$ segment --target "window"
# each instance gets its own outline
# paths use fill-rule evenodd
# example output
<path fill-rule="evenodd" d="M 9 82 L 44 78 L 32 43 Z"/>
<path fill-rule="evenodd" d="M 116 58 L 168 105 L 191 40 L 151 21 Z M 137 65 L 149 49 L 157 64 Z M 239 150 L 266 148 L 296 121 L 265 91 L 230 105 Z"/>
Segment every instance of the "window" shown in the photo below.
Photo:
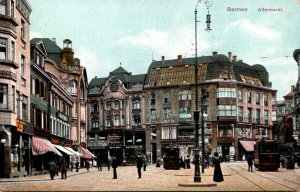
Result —
<path fill-rule="evenodd" d="M 186 91 L 188 90 L 179 92 L 179 100 L 191 100 L 191 91 Z"/>
<path fill-rule="evenodd" d="M 132 108 L 135 109 L 141 109 L 141 103 L 140 99 L 134 99 L 132 102 Z"/>
<path fill-rule="evenodd" d="M 251 108 L 247 108 L 247 121 L 250 122 L 252 121 L 252 109 Z"/>
<path fill-rule="evenodd" d="M 0 0 L 0 14 L 5 15 L 6 15 L 6 0 Z"/>
<path fill-rule="evenodd" d="M 109 101 L 107 101 L 105 107 L 106 110 L 110 110 L 111 108 L 111 102 Z"/>
<path fill-rule="evenodd" d="M 22 98 L 21 102 L 22 100 L 22 120 L 27 122 L 27 97 L 23 95 Z"/>
<path fill-rule="evenodd" d="M 7 39 L 5 38 L 0 37 L 0 59 L 4 59 L 3 60 L 7 59 Z"/>
<path fill-rule="evenodd" d="M 21 56 L 21 76 L 24 77 L 25 75 L 25 58 L 22 54 Z"/>
<path fill-rule="evenodd" d="M 106 118 L 106 126 L 110 127 L 111 125 L 111 118 L 112 117 L 108 116 Z"/>
<path fill-rule="evenodd" d="M 268 106 L 268 95 L 264 95 L 264 106 Z"/>
<path fill-rule="evenodd" d="M 14 61 L 15 61 L 15 42 L 13 41 L 11 41 L 11 60 Z"/>
<path fill-rule="evenodd" d="M 132 120 L 133 118 L 133 123 L 132 121 L 133 125 L 133 126 L 137 126 L 141 125 L 141 116 L 139 115 L 133 115 Z"/>
<path fill-rule="evenodd" d="M 68 84 L 68 92 L 72 94 L 76 94 L 77 92 L 77 84 L 75 80 L 71 80 Z"/>
<path fill-rule="evenodd" d="M 260 103 L 260 97 L 259 93 L 256 93 L 255 96 L 255 101 L 258 106 Z"/>
<path fill-rule="evenodd" d="M 80 99 L 83 100 L 84 98 L 84 87 L 82 82 L 81 80 L 80 87 Z"/>
<path fill-rule="evenodd" d="M 182 106 L 184 107 L 180 107 L 179 110 L 179 118 L 182 119 L 191 119 L 191 116 L 190 107 L 186 106 Z"/>
<path fill-rule="evenodd" d="M 171 120 L 170 117 L 171 113 L 171 109 L 169 108 L 164 108 L 163 111 L 163 121 L 165 122 L 169 122 Z"/>
<path fill-rule="evenodd" d="M 15 93 L 16 95 L 15 90 L 16 92 L 15 87 L 16 86 L 12 86 L 12 111 L 15 112 L 16 112 L 16 111 L 15 107 L 16 109 L 15 102 L 16 98 Z"/>
<path fill-rule="evenodd" d="M 268 110 L 264 110 L 264 120 L 265 124 L 268 124 L 268 117 L 269 119 L 268 114 Z"/>
<path fill-rule="evenodd" d="M 115 101 L 114 104 L 114 109 L 118 109 L 116 110 L 120 109 L 120 101 Z"/>
<path fill-rule="evenodd" d="M 98 112 L 98 104 L 94 104 L 96 103 L 92 104 L 91 105 L 91 112 Z"/>
<path fill-rule="evenodd" d="M 252 99 L 251 100 L 252 95 L 251 92 L 247 92 L 247 103 L 250 103 L 251 105 Z"/>
<path fill-rule="evenodd" d="M 99 120 L 92 120 L 91 123 L 91 128 L 94 129 L 92 128 L 97 129 L 99 128 Z"/>
<path fill-rule="evenodd" d="M 218 116 L 236 116 L 236 106 L 234 105 L 218 105 L 217 109 L 218 111 Z"/>
<path fill-rule="evenodd" d="M 243 120 L 243 107 L 239 106 L 241 107 L 238 107 L 238 120 L 242 122 Z"/>
<path fill-rule="evenodd" d="M 260 121 L 260 109 L 256 109 L 256 115 L 255 113 L 256 117 L 255 115 L 256 119 L 256 122 L 259 123 Z"/>
<path fill-rule="evenodd" d="M 155 120 L 156 118 L 156 109 L 151 109 L 150 112 L 150 120 Z"/>
<path fill-rule="evenodd" d="M 19 91 L 17 91 L 16 103 L 16 107 L 17 117 L 19 120 L 21 116 L 20 115 L 20 95 Z"/>
<path fill-rule="evenodd" d="M 119 126 L 120 124 L 120 119 L 119 115 L 115 115 L 114 120 L 114 126 Z"/>
<path fill-rule="evenodd" d="M 150 100 L 151 104 L 151 105 L 155 105 L 155 93 L 151 93 L 151 102 Z"/>
<path fill-rule="evenodd" d="M 8 88 L 7 84 L 0 84 L 0 108 L 3 109 L 7 109 L 8 107 Z"/>
<path fill-rule="evenodd" d="M 11 0 L 11 17 L 14 17 L 14 0 Z"/>
<path fill-rule="evenodd" d="M 242 102 L 243 98 L 243 93 L 240 89 L 238 92 L 238 101 L 241 102 Z"/>
<path fill-rule="evenodd" d="M 24 39 L 25 39 L 25 24 L 24 20 L 21 20 L 21 38 Z"/>
<path fill-rule="evenodd" d="M 164 97 L 163 95 L 164 99 L 164 103 L 169 103 L 170 101 L 170 93 L 164 93 Z"/>
<path fill-rule="evenodd" d="M 236 98 L 236 89 L 234 88 L 218 88 L 217 91 L 217 97 L 220 98 Z"/>

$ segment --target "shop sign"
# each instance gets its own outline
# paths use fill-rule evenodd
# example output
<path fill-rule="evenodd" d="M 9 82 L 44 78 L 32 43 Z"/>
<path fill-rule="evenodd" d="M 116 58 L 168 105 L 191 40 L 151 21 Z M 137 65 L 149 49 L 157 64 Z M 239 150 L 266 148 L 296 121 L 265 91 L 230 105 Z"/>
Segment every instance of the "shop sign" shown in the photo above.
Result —
<path fill-rule="evenodd" d="M 122 140 L 121 142 L 121 136 L 119 135 L 110 135 L 109 138 L 110 144 L 121 144 Z"/>
<path fill-rule="evenodd" d="M 23 132 L 24 126 L 24 125 L 23 121 L 16 119 L 16 123 L 17 131 L 19 132 Z"/>

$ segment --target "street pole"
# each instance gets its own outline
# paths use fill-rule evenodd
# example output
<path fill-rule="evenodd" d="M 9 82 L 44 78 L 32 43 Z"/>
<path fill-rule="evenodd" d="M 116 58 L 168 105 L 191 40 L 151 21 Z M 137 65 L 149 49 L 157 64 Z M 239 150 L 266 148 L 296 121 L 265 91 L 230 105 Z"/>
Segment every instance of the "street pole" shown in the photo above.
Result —
<path fill-rule="evenodd" d="M 195 129 L 195 145 L 194 149 L 195 159 L 195 167 L 194 178 L 194 182 L 201 182 L 200 168 L 199 161 L 199 119 L 198 100 L 198 69 L 197 50 L 197 6 L 199 2 L 199 0 L 195 8 L 195 98 L 195 109 L 194 113 Z"/>
<path fill-rule="evenodd" d="M 201 132 L 202 148 L 202 174 L 204 174 L 205 160 L 204 161 L 205 148 L 204 133 L 204 99 L 205 95 L 204 94 L 205 90 L 203 88 L 201 91 L 201 96 L 202 94 L 201 99 Z"/>

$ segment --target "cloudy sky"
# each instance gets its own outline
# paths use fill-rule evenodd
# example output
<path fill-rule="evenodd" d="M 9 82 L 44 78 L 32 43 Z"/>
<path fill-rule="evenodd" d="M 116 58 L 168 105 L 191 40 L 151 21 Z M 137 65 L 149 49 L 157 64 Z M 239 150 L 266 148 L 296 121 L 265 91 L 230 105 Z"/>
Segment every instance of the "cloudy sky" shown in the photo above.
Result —
<path fill-rule="evenodd" d="M 56 38 L 57 44 L 62 48 L 64 38 L 71 38 L 75 55 L 87 69 L 89 81 L 96 76 L 105 77 L 113 70 L 122 65 L 126 70 L 135 74 L 145 73 L 152 60 L 160 60 L 162 55 L 169 59 L 174 59 L 179 55 L 186 57 L 194 57 L 195 28 L 194 17 L 194 11 L 198 0 L 59 0 L 29 0 L 33 10 L 30 17 L 31 26 L 31 37 Z M 269 77 L 273 84 L 272 88 L 278 90 L 278 99 L 289 92 L 291 88 L 297 81 L 297 64 L 292 56 L 294 50 L 300 47 L 300 0 L 215 0 L 209 10 L 212 18 L 211 29 L 209 33 L 205 31 L 206 26 L 205 19 L 208 10 L 203 1 L 198 6 L 198 56 L 209 55 L 214 51 L 227 55 L 229 50 L 240 59 L 249 64 L 263 64 L 269 72 Z M 228 7 L 233 8 L 248 9 L 243 12 L 236 12 L 228 11 Z M 273 9 L 280 9 L 276 12 L 261 12 L 258 8 Z"/>

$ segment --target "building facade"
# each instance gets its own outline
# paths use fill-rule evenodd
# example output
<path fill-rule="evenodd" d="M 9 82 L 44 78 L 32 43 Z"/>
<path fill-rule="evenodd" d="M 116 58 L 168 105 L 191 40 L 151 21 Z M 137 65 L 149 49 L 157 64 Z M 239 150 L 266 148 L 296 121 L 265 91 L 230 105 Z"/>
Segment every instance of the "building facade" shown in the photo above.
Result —
<path fill-rule="evenodd" d="M 27 0 L 2 0 L 0 3 L 0 118 L 0 137 L 1 141 L 0 145 L 0 177 L 12 177 L 22 175 L 27 175 L 29 163 L 28 155 L 28 148 L 30 135 L 32 132 L 29 125 L 30 117 L 30 55 L 29 28 L 29 18 L 32 8 Z"/>
<path fill-rule="evenodd" d="M 110 73 L 108 77 L 102 78 L 93 78 L 89 84 L 88 95 L 89 108 L 88 115 L 88 148 L 97 156 L 102 159 L 102 162 L 106 162 L 109 156 L 116 156 L 120 164 L 129 164 L 134 162 L 136 153 L 145 153 L 145 130 L 143 126 L 143 118 L 142 114 L 143 102 L 143 93 L 142 91 L 145 75 L 132 75 L 120 66 L 120 67 Z"/>
<path fill-rule="evenodd" d="M 296 141 L 297 141 L 298 149 L 299 151 L 300 139 L 300 49 L 296 49 L 293 54 L 294 58 L 297 63 L 298 67 L 298 79 L 296 85 L 292 87 L 292 91 L 294 96 L 294 100 L 293 117 L 293 136 Z"/>
<path fill-rule="evenodd" d="M 262 65 L 255 65 L 251 66 L 241 61 L 237 61 L 236 56 L 232 57 L 230 51 L 228 56 L 217 54 L 215 51 L 212 56 L 204 56 L 198 58 L 198 88 L 199 92 L 198 105 L 204 114 L 204 134 L 205 152 L 209 153 L 213 151 L 217 151 L 224 157 L 239 159 L 246 153 L 247 145 L 251 145 L 254 140 L 262 138 L 272 138 L 272 101 L 276 96 L 276 91 L 272 90 L 268 77 L 268 73 Z M 195 138 L 194 133 L 195 126 L 194 119 L 192 114 L 195 109 L 195 58 L 183 58 L 180 54 L 176 60 L 165 60 L 164 55 L 161 61 L 156 61 L 152 62 L 148 70 L 144 88 L 145 100 L 144 112 L 145 116 L 146 134 L 146 153 L 151 157 L 153 162 L 162 157 L 164 153 L 164 148 L 174 146 L 180 148 L 180 156 L 193 155 Z M 201 147 L 201 133 L 199 139 Z"/>

